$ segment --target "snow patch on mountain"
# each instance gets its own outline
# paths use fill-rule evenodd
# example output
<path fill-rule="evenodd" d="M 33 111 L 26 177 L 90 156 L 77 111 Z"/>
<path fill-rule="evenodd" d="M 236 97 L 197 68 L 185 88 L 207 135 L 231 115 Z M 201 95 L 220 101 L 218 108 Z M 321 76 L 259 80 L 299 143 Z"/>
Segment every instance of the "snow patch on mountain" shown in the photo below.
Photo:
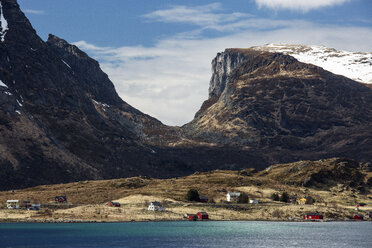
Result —
<path fill-rule="evenodd" d="M 0 86 L 8 88 L 8 86 L 4 84 L 2 80 L 0 80 Z"/>
<path fill-rule="evenodd" d="M 4 42 L 5 38 L 5 36 L 8 30 L 9 30 L 8 27 L 8 23 L 3 14 L 3 10 L 1 0 L 0 2 L 0 14 L 1 30 L 0 34 L 1 36 L 1 42 Z"/>
<path fill-rule="evenodd" d="M 73 69 L 71 67 L 66 61 L 62 60 L 62 61 L 68 68 Z"/>
<path fill-rule="evenodd" d="M 365 83 L 372 84 L 372 52 L 354 52 L 340 51 L 335 49 L 322 46 L 291 45 L 281 44 L 266 44 L 268 45 L 253 47 L 254 50 L 273 52 L 279 52 L 290 55 L 294 57 L 301 62 L 313 64 L 331 72 L 335 74 L 342 75 L 352 79 L 356 81 Z"/>

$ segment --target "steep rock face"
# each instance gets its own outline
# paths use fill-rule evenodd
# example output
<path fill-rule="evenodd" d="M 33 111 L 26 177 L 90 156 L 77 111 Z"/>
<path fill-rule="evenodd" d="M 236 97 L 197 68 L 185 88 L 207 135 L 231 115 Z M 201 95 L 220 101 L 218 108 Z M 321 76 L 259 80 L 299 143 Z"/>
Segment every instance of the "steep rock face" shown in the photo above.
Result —
<path fill-rule="evenodd" d="M 212 76 L 210 81 L 209 94 L 209 98 L 213 98 L 213 97 L 221 95 L 224 90 L 226 85 L 229 80 L 229 77 L 233 70 L 242 64 L 246 60 L 246 56 L 242 53 L 232 53 L 227 50 L 225 52 L 219 53 L 217 55 L 212 62 Z"/>
<path fill-rule="evenodd" d="M 344 77 L 333 74 L 313 65 L 301 63 L 291 56 L 281 54 L 258 51 L 251 49 L 228 49 L 225 53 L 244 56 L 246 60 L 233 70 L 228 78 L 225 88 L 218 100 L 203 111 L 190 123 L 184 126 L 189 135 L 200 140 L 238 147 L 254 147 L 259 149 L 267 160 L 273 163 L 285 161 L 293 161 L 301 159 L 314 159 L 333 156 L 348 156 L 355 159 L 370 160 L 372 149 L 372 128 L 370 124 L 372 120 L 372 91 L 364 85 Z"/>

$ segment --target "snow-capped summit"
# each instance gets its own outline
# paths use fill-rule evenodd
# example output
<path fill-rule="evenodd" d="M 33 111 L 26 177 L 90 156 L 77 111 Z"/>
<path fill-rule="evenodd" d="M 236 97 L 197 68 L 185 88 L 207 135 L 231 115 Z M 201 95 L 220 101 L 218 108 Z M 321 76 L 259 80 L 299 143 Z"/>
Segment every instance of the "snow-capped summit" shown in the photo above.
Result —
<path fill-rule="evenodd" d="M 372 52 L 356 52 L 340 51 L 335 49 L 322 46 L 291 45 L 283 44 L 268 44 L 263 46 L 252 47 L 253 49 L 262 51 L 275 52 L 279 52 L 290 55 L 294 57 L 301 62 L 313 64 L 321 67 L 335 74 L 343 75 L 356 81 L 365 83 L 372 84 Z"/>

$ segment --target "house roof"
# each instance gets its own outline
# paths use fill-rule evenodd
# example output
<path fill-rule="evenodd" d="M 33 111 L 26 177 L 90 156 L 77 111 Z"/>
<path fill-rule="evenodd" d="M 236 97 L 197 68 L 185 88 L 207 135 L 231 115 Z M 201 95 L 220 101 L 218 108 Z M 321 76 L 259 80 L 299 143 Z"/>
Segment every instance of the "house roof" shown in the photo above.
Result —
<path fill-rule="evenodd" d="M 196 214 L 185 214 L 185 216 L 196 216 Z"/>
<path fill-rule="evenodd" d="M 321 215 L 323 214 L 319 213 L 315 212 L 317 213 L 307 213 L 307 215 Z"/>
<path fill-rule="evenodd" d="M 236 197 L 240 196 L 240 192 L 228 192 L 227 194 L 231 196 L 236 196 Z"/>
<path fill-rule="evenodd" d="M 202 196 L 200 196 L 199 199 L 208 199 L 208 197 Z"/>
<path fill-rule="evenodd" d="M 198 214 L 204 215 L 208 215 L 208 213 L 206 212 L 198 212 Z"/>
<path fill-rule="evenodd" d="M 7 203 L 18 203 L 20 201 L 18 200 L 7 200 Z"/>

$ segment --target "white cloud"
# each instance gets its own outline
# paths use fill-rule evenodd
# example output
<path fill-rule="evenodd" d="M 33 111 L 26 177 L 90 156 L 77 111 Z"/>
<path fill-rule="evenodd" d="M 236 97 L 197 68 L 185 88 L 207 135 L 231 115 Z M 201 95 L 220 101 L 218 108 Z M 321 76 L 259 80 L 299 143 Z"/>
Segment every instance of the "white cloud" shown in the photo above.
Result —
<path fill-rule="evenodd" d="M 299 10 L 305 12 L 315 9 L 337 5 L 340 5 L 346 2 L 351 1 L 349 0 L 255 0 L 260 9 L 262 7 L 266 7 L 274 9 L 282 9 Z"/>
<path fill-rule="evenodd" d="M 192 7 L 184 6 L 174 6 L 168 9 L 160 10 L 155 11 L 142 16 L 149 20 L 167 23 L 184 23 L 191 24 L 202 27 L 202 29 L 217 29 L 225 24 L 235 22 L 244 18 L 251 17 L 252 15 L 244 13 L 236 12 L 226 14 L 224 13 L 216 13 L 216 11 L 222 10 L 220 3 L 214 3 L 206 5 Z"/>
<path fill-rule="evenodd" d="M 174 21 L 187 22 L 187 15 L 194 16 L 191 22 L 199 27 L 187 33 L 182 33 L 159 40 L 154 46 L 147 47 L 141 46 L 101 47 L 82 41 L 74 43 L 90 55 L 99 60 L 102 68 L 109 75 L 122 99 L 142 111 L 170 125 L 181 125 L 191 121 L 194 115 L 208 95 L 209 80 L 211 76 L 211 60 L 220 52 L 226 48 L 239 47 L 248 47 L 272 43 L 322 45 L 342 50 L 359 51 L 369 51 L 372 43 L 372 28 L 363 27 L 346 27 L 315 24 L 301 20 L 279 20 L 252 18 L 248 16 L 227 22 L 215 21 L 211 17 L 221 8 L 219 4 L 207 5 L 206 11 L 201 7 L 193 7 L 191 13 L 183 6 L 175 6 L 170 9 L 184 10 L 178 14 L 178 19 L 174 19 L 174 13 L 157 11 L 150 15 L 170 23 Z M 212 29 L 221 31 L 221 36 L 216 38 L 209 38 L 203 37 L 203 23 Z M 186 13 L 182 18 L 182 13 Z"/>
<path fill-rule="evenodd" d="M 33 14 L 39 15 L 43 15 L 46 13 L 42 10 L 28 9 L 24 9 L 23 11 L 24 13 Z"/>

